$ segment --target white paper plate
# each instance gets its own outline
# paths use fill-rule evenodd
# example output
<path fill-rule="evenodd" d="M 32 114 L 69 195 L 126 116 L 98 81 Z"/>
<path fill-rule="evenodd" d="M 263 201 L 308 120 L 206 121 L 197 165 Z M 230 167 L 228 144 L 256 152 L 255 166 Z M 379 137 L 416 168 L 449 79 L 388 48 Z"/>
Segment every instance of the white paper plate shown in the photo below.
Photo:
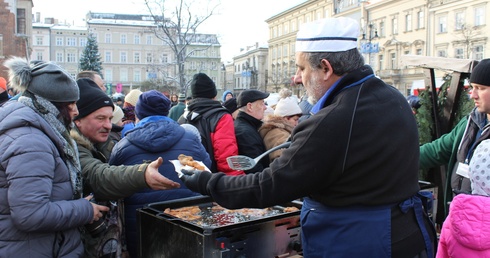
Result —
<path fill-rule="evenodd" d="M 178 174 L 179 178 L 184 174 L 180 171 L 183 169 L 190 170 L 188 171 L 196 170 L 195 168 L 190 166 L 186 165 L 185 166 L 181 164 L 179 160 L 169 160 L 169 162 L 170 162 L 174 165 L 176 173 Z M 196 161 L 206 169 L 204 170 L 208 172 L 212 173 L 211 172 L 208 167 L 204 165 L 201 161 Z"/>

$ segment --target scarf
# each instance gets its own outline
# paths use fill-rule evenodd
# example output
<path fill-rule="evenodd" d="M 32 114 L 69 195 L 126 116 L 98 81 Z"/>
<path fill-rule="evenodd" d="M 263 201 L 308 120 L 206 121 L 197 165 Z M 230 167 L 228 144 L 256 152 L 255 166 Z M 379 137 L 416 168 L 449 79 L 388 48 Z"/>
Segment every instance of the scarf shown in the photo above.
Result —
<path fill-rule="evenodd" d="M 52 103 L 39 95 L 35 95 L 27 91 L 26 91 L 24 95 L 19 98 L 18 101 L 31 108 L 44 119 L 48 123 L 62 143 L 62 150 L 59 150 L 61 156 L 67 167 L 70 174 L 70 177 L 73 190 L 73 198 L 78 199 L 82 197 L 82 185 L 81 168 L 79 160 L 78 152 L 75 141 L 70 136 L 68 128 L 66 128 L 61 118 L 59 120 L 58 116 L 60 112 Z M 72 123 L 70 127 L 74 127 Z"/>

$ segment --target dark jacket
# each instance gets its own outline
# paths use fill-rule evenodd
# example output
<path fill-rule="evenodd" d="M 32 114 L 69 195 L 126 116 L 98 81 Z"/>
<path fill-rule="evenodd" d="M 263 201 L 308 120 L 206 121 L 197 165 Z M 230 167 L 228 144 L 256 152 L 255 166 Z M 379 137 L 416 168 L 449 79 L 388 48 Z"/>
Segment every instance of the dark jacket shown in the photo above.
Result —
<path fill-rule="evenodd" d="M 30 108 L 19 102 L 13 100 L 0 108 L 0 257 L 54 257 L 80 257 L 83 253 L 83 246 L 78 228 L 90 222 L 93 218 L 93 207 L 86 199 L 73 200 L 73 192 L 70 177 L 70 173 L 59 151 L 63 149 L 62 143 L 48 123 Z"/>
<path fill-rule="evenodd" d="M 261 125 L 262 125 L 262 121 L 255 118 L 243 111 L 239 111 L 239 112 L 234 123 L 239 155 L 249 156 L 247 157 L 255 158 L 265 152 L 266 150 L 263 140 L 258 131 Z M 248 173 L 253 173 L 261 171 L 265 168 L 269 166 L 270 161 L 268 155 L 259 161 L 255 167 L 244 172 Z"/>
<path fill-rule="evenodd" d="M 130 165 L 142 163 L 146 160 L 156 160 L 159 156 L 163 158 L 164 162 L 159 169 L 160 173 L 171 180 L 181 183 L 181 187 L 177 189 L 158 191 L 147 189 L 138 192 L 129 197 L 125 198 L 124 204 L 125 208 L 125 221 L 128 249 L 132 257 L 136 257 L 138 244 L 136 214 L 136 210 L 149 203 L 165 201 L 199 195 L 186 188 L 184 184 L 180 181 L 173 165 L 169 160 L 177 160 L 180 154 L 191 156 L 198 161 L 202 161 L 208 168 L 211 164 L 209 157 L 201 143 L 198 136 L 186 130 L 174 121 L 167 117 L 159 116 L 151 116 L 141 120 L 114 148 L 109 163 L 112 165 Z"/>
<path fill-rule="evenodd" d="M 0 93 L 0 106 L 1 106 L 6 102 L 9 100 L 9 96 L 7 91 L 3 91 L 5 92 Z"/>
<path fill-rule="evenodd" d="M 174 121 L 178 121 L 178 120 L 180 117 L 184 112 L 186 106 L 184 102 L 179 102 L 178 104 L 172 107 L 169 111 L 168 117 L 174 120 Z"/>
<path fill-rule="evenodd" d="M 419 149 L 417 125 L 411 109 L 403 95 L 395 88 L 374 77 L 372 69 L 368 66 L 364 66 L 342 77 L 317 113 L 299 124 L 292 133 L 292 145 L 264 171 L 239 177 L 226 177 L 222 174 L 213 174 L 206 188 L 216 202 L 228 208 L 257 207 L 268 207 L 307 196 L 327 207 L 337 207 L 345 211 L 354 206 L 374 206 L 395 205 L 413 196 L 419 191 L 418 178 L 418 169 Z M 424 248 L 417 224 L 412 217 L 408 217 L 412 223 L 393 223 L 391 239 L 395 240 L 414 237 Z M 398 250 L 405 253 L 424 250 L 408 246 Z M 337 243 L 348 249 L 351 243 Z M 408 214 L 399 216 L 405 219 Z"/>
<path fill-rule="evenodd" d="M 235 136 L 235 131 L 231 114 L 223 107 L 222 107 L 220 102 L 212 99 L 197 98 L 192 100 L 188 106 L 188 112 L 183 114 L 184 122 L 195 126 L 199 131 L 201 135 L 201 141 L 211 159 L 212 163 L 210 170 L 214 172 L 223 172 L 229 175 L 241 175 L 245 172 L 232 170 L 229 166 L 226 160 L 226 157 L 238 155 L 238 148 Z"/>

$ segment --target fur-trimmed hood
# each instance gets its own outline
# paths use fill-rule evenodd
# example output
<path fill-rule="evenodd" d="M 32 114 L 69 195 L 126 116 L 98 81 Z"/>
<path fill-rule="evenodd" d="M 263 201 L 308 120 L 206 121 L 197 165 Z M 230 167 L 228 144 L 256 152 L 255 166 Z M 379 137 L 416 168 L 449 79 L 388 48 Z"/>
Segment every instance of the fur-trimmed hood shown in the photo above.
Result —
<path fill-rule="evenodd" d="M 267 116 L 263 124 L 259 129 L 259 131 L 260 135 L 264 138 L 265 135 L 270 131 L 274 129 L 282 129 L 287 131 L 290 133 L 292 132 L 294 128 L 290 125 L 285 122 L 282 117 L 274 115 L 270 115 L 268 116 Z"/>
<path fill-rule="evenodd" d="M 87 138 L 81 134 L 77 127 L 74 127 L 70 132 L 70 134 L 78 145 L 83 147 L 91 151 L 95 151 L 95 147 L 93 143 Z"/>

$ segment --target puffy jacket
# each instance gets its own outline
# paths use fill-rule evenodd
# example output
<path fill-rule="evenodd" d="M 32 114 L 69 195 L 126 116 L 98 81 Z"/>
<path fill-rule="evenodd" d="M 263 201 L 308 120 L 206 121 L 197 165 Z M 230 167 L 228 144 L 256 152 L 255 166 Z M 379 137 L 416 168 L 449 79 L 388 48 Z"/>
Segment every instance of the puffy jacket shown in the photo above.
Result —
<path fill-rule="evenodd" d="M 73 193 L 69 170 L 59 152 L 62 148 L 62 143 L 48 123 L 32 109 L 16 101 L 12 101 L 5 104 L 0 110 L 0 257 L 80 257 L 83 253 L 83 247 L 78 227 L 82 226 L 90 222 L 93 217 L 93 207 L 86 199 L 73 200 Z"/>
<path fill-rule="evenodd" d="M 258 131 L 258 130 L 262 124 L 262 121 L 257 119 L 243 111 L 240 111 L 237 116 L 235 122 L 234 120 L 235 133 L 237 141 L 239 154 L 253 158 L 257 157 L 266 151 L 266 146 L 265 148 L 264 142 Z M 262 171 L 265 168 L 269 166 L 270 161 L 268 156 L 261 159 L 252 169 L 244 171 L 247 173 L 253 173 Z"/>
<path fill-rule="evenodd" d="M 182 181 L 180 181 L 173 165 L 169 160 L 177 160 L 180 154 L 191 156 L 196 160 L 201 161 L 208 167 L 211 165 L 210 159 L 199 139 L 198 136 L 189 131 L 187 131 L 176 122 L 167 117 L 159 116 L 150 116 L 140 121 L 132 131 L 130 131 L 114 148 L 109 163 L 115 165 L 130 165 L 140 163 L 146 160 L 153 160 L 159 157 L 164 158 L 164 163 L 160 166 L 159 170 L 161 174 L 170 179 L 181 184 L 181 187 L 177 189 L 158 191 L 147 189 L 134 194 L 125 199 L 125 218 L 128 248 L 132 257 L 136 257 L 136 252 L 138 244 L 137 231 L 136 210 L 149 203 L 165 201 L 199 195 L 186 188 Z"/>
<path fill-rule="evenodd" d="M 464 194 L 458 194 L 452 201 L 450 207 L 450 212 L 443 225 L 436 257 L 439 258 L 473 258 L 490 257 L 490 219 L 490 197 Z"/>

